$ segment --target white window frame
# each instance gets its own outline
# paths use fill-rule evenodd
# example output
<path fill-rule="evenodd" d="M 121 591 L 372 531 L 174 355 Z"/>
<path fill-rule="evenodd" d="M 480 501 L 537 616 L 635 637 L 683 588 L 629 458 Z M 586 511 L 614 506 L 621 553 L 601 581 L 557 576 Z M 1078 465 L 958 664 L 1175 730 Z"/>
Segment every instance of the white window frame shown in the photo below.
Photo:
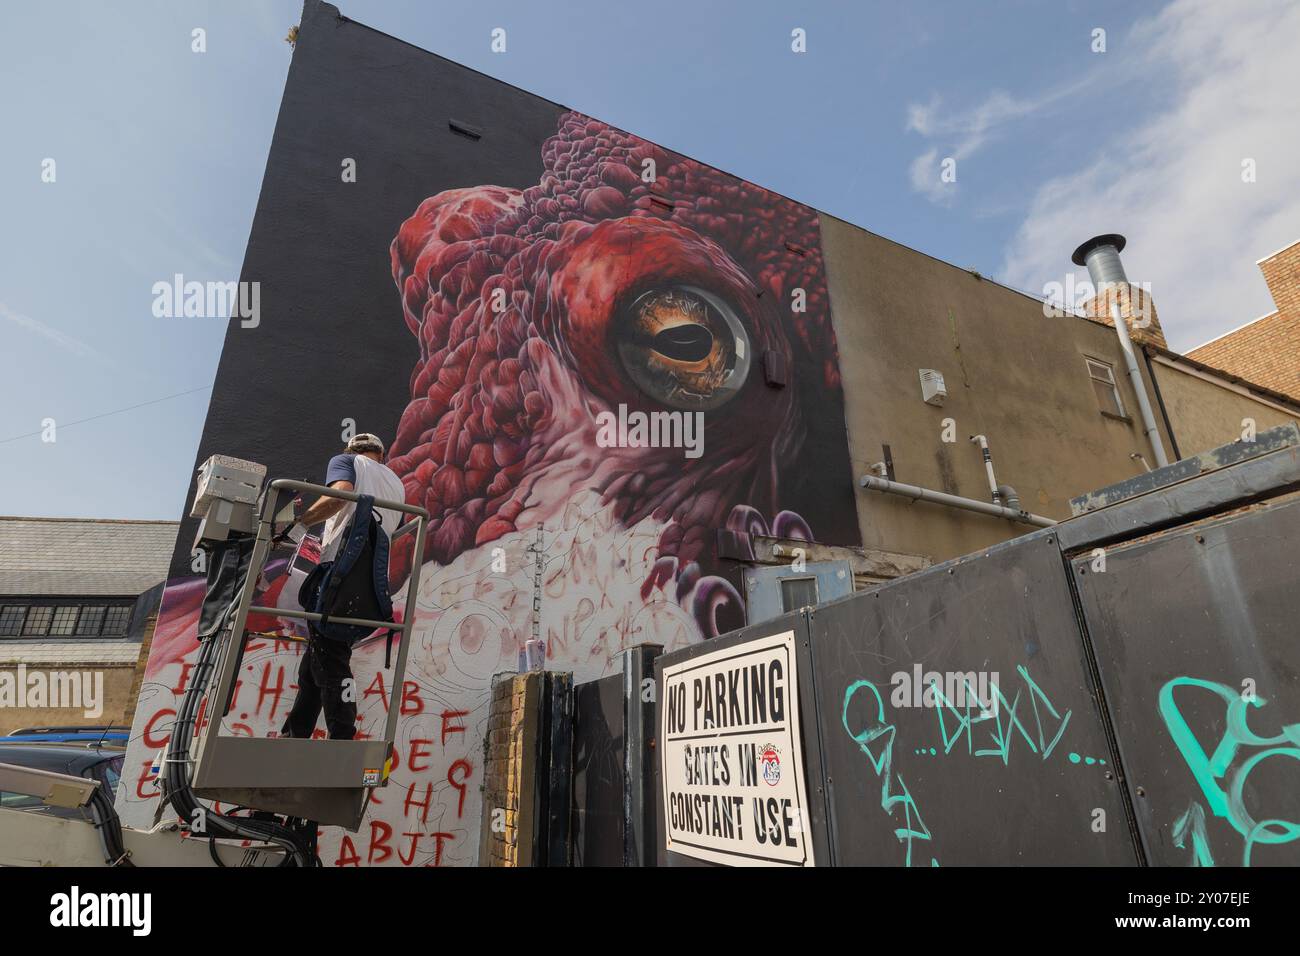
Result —
<path fill-rule="evenodd" d="M 1103 408 L 1103 412 L 1125 418 L 1129 417 L 1114 373 L 1114 367 L 1108 363 L 1085 355 L 1085 361 L 1089 376 L 1092 382 L 1098 383 L 1109 386 L 1114 396 L 1116 412 Z M 1105 377 L 1098 376 L 1097 369 L 1105 373 Z"/>

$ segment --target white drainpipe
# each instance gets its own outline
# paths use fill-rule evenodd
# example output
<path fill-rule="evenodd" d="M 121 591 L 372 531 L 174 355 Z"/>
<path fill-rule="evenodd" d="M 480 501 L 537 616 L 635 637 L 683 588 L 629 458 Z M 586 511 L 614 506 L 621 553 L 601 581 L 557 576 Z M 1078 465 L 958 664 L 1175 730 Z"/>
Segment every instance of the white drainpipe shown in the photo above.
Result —
<path fill-rule="evenodd" d="M 993 504 L 1000 506 L 1002 501 L 995 475 L 986 436 L 982 435 L 970 436 L 970 441 L 979 445 L 981 449 L 986 470 Z"/>
<path fill-rule="evenodd" d="M 1126 363 L 1131 383 L 1136 394 L 1144 430 L 1152 446 L 1158 467 L 1162 467 L 1169 464 L 1154 418 L 1143 381 L 1138 366 L 1126 321 L 1122 318 L 1118 303 L 1112 303 L 1111 313 Z"/>
<path fill-rule="evenodd" d="M 916 500 L 921 500 L 985 514 L 1039 527 L 1049 527 L 1057 524 L 1054 520 L 1023 511 L 981 501 L 892 481 L 872 475 L 865 475 L 859 479 L 863 488 L 875 491 L 894 494 Z"/>

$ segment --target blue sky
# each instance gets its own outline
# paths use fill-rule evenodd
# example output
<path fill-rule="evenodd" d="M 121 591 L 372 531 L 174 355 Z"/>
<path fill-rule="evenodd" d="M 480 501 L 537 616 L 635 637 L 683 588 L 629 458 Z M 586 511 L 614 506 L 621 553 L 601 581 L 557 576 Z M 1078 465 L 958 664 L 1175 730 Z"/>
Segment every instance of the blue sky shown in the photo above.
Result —
<path fill-rule="evenodd" d="M 1125 232 L 1129 278 L 1150 284 L 1171 347 L 1187 350 L 1273 308 L 1255 262 L 1300 236 L 1300 5 L 1286 0 L 1131 2 L 770 2 L 766 0 L 659 0 L 654 4 L 545 0 L 460 3 L 342 0 L 341 12 L 354 19 L 653 140 L 942 259 L 1034 293 L 1066 277 L 1073 246 L 1096 232 Z M 154 318 L 151 285 L 172 276 L 230 281 L 238 277 L 292 48 L 282 39 L 302 9 L 296 0 L 82 3 L 6 1 L 0 43 L 0 111 L 5 131 L 0 180 L 0 514 L 172 519 L 180 516 L 224 332 L 221 320 Z M 191 52 L 191 30 L 206 29 L 207 52 Z M 944 158 L 956 159 L 957 182 L 939 180 Z M 506 53 L 489 49 L 495 27 L 507 30 Z M 807 53 L 790 51 L 794 28 L 806 30 Z M 40 181 L 46 158 L 55 159 L 56 182 Z M 41 440 L 46 418 L 56 422 L 55 441 Z M 1093 52 L 1097 29 L 1105 30 L 1105 52 Z M 1256 171 L 1253 183 L 1241 179 L 1247 159 Z"/>

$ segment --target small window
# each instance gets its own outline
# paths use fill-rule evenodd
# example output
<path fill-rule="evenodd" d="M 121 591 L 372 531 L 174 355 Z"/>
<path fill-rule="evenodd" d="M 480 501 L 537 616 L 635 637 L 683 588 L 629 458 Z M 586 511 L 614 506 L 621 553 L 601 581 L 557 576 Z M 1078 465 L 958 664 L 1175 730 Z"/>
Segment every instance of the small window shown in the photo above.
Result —
<path fill-rule="evenodd" d="M 80 609 L 81 613 L 75 631 L 76 635 L 99 635 L 106 608 L 105 606 L 85 606 Z"/>
<path fill-rule="evenodd" d="M 7 605 L 0 608 L 0 635 L 7 636 L 21 635 L 27 608 L 21 605 Z"/>
<path fill-rule="evenodd" d="M 27 617 L 22 632 L 23 636 L 32 635 L 46 636 L 53 614 L 54 608 L 49 606 L 31 606 L 28 611 Z"/>
<path fill-rule="evenodd" d="M 122 635 L 126 633 L 132 609 L 128 606 L 107 607 L 101 632 L 103 636 Z"/>
<path fill-rule="evenodd" d="M 74 634 L 79 608 L 75 605 L 69 605 L 55 607 L 49 631 L 49 636 L 70 636 Z"/>
<path fill-rule="evenodd" d="M 1092 359 L 1086 359 L 1087 366 L 1097 400 L 1101 411 L 1122 418 L 1126 415 L 1120 394 L 1115 380 L 1113 368 L 1109 364 Z"/>
<path fill-rule="evenodd" d="M 783 611 L 787 612 L 801 608 L 815 606 L 818 602 L 818 594 L 817 581 L 815 577 L 802 577 L 798 578 L 786 578 L 781 580 L 782 605 Z"/>

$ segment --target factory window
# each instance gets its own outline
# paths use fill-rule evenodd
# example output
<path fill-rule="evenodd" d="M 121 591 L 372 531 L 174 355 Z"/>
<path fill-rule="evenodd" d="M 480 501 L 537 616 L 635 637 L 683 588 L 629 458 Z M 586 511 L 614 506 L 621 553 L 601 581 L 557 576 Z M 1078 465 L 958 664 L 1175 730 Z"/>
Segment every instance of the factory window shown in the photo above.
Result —
<path fill-rule="evenodd" d="M 1113 367 L 1106 363 L 1089 358 L 1086 361 L 1088 370 L 1101 412 L 1121 418 L 1127 417 L 1114 375 Z"/>
<path fill-rule="evenodd" d="M 132 610 L 130 606 L 116 606 L 107 608 L 101 633 L 105 636 L 125 634 Z"/>
<path fill-rule="evenodd" d="M 49 636 L 69 636 L 73 634 L 77 620 L 79 608 L 76 604 L 54 607 L 53 617 L 50 624 Z"/>
<path fill-rule="evenodd" d="M 76 635 L 99 635 L 106 608 L 105 606 L 85 606 L 81 608 L 81 612 L 76 631 Z"/>
<path fill-rule="evenodd" d="M 0 635 L 10 636 L 21 634 L 23 623 L 28 609 L 23 605 L 6 605 L 0 608 Z"/>
<path fill-rule="evenodd" d="M 0 605 L 0 638 L 33 637 L 67 638 L 74 637 L 122 637 L 128 633 L 134 602 L 84 605 L 75 598 L 49 599 L 27 598 Z"/>
<path fill-rule="evenodd" d="M 35 636 L 47 634 L 50 621 L 53 615 L 53 606 L 31 606 L 28 611 L 27 618 L 22 630 L 24 636 Z"/>

